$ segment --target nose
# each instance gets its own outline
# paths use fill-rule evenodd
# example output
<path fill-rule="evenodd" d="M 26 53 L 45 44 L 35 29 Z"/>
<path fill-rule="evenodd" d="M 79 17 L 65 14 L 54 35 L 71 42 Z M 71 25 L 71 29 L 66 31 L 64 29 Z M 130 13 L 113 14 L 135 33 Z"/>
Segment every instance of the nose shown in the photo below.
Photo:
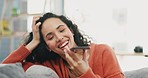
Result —
<path fill-rule="evenodd" d="M 63 37 L 61 34 L 56 34 L 56 42 L 58 42 L 62 41 Z"/>

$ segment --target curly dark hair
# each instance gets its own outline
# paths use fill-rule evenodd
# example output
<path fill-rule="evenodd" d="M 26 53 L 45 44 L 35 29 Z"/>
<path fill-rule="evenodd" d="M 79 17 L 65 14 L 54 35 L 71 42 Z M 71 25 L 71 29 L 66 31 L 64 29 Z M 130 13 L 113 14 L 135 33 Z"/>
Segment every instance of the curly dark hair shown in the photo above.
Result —
<path fill-rule="evenodd" d="M 62 15 L 58 15 L 51 13 L 47 13 L 42 16 L 44 17 L 42 17 L 37 21 L 36 22 L 36 23 L 41 22 L 41 25 L 39 26 L 40 38 L 40 42 L 39 44 L 26 59 L 26 61 L 34 63 L 35 62 L 41 63 L 45 61 L 50 59 L 51 60 L 57 59 L 61 57 L 60 56 L 54 52 L 50 52 L 47 48 L 47 46 L 43 38 L 42 32 L 41 31 L 43 22 L 47 19 L 50 18 L 58 18 L 67 25 L 70 30 L 74 33 L 74 39 L 75 43 L 79 46 L 88 46 L 90 43 L 87 38 L 84 38 L 84 37 L 80 32 L 76 24 L 73 24 L 71 20 L 70 20 L 64 16 Z M 26 39 L 25 45 L 27 45 L 33 38 L 33 34 L 31 31 Z"/>

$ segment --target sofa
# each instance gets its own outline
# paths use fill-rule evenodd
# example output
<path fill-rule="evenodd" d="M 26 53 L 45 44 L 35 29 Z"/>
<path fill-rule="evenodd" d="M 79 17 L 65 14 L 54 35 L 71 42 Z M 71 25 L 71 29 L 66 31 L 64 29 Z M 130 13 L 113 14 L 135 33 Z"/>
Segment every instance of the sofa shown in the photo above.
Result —
<path fill-rule="evenodd" d="M 51 69 L 44 66 L 38 65 L 34 65 L 27 69 L 25 73 L 22 67 L 21 63 L 13 63 L 11 64 L 0 64 L 0 78 L 59 78 L 57 74 Z M 142 68 L 140 69 L 128 71 L 125 71 L 124 74 L 125 74 L 125 78 L 148 78 L 148 68 Z"/>
<path fill-rule="evenodd" d="M 20 63 L 13 63 L 11 64 L 0 64 L 0 78 L 59 78 L 57 74 L 51 69 L 44 66 L 38 65 L 34 65 L 30 67 L 26 70 L 26 73 L 22 67 L 22 64 Z"/>
<path fill-rule="evenodd" d="M 0 64 L 0 78 L 26 78 L 26 75 L 22 67 L 21 63 L 16 63 L 14 64 Z"/>
<path fill-rule="evenodd" d="M 137 70 L 125 71 L 124 73 L 126 78 L 148 78 L 148 67 L 144 67 L 146 68 L 135 69 Z"/>

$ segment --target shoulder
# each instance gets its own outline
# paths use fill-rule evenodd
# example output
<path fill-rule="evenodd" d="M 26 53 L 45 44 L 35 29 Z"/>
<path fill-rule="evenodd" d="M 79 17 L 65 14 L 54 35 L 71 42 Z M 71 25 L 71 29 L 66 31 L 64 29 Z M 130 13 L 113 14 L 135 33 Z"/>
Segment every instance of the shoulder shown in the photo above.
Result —
<path fill-rule="evenodd" d="M 91 44 L 92 48 L 91 46 L 92 50 L 90 52 L 92 59 L 93 57 L 95 61 L 101 60 L 99 61 L 101 61 L 106 65 L 107 65 L 114 62 L 114 63 L 118 63 L 117 62 L 116 56 L 114 51 L 109 45 L 105 44 Z M 94 56 L 95 56 L 95 57 L 94 58 Z M 109 63 L 109 61 L 110 61 L 110 62 Z"/>
<path fill-rule="evenodd" d="M 106 44 L 99 44 L 93 43 L 91 44 L 90 45 L 91 49 L 90 50 L 93 54 L 97 55 L 101 55 L 103 56 L 106 55 L 104 56 L 109 55 L 114 55 L 114 52 L 112 48 L 110 48 L 112 47 Z"/>
<path fill-rule="evenodd" d="M 111 49 L 112 50 L 111 46 L 110 46 L 106 44 L 101 44 L 91 43 L 90 46 L 92 49 L 97 50 L 104 50 Z"/>

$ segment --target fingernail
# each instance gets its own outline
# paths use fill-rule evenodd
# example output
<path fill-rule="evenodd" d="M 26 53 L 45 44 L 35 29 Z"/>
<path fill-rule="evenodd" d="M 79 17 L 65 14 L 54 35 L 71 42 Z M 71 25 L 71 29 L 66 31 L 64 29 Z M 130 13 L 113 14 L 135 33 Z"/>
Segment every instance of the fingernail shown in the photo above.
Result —
<path fill-rule="evenodd" d="M 35 25 L 40 25 L 42 23 L 40 22 L 39 22 Z"/>
<path fill-rule="evenodd" d="M 64 52 L 66 52 L 66 49 L 64 49 Z"/>

